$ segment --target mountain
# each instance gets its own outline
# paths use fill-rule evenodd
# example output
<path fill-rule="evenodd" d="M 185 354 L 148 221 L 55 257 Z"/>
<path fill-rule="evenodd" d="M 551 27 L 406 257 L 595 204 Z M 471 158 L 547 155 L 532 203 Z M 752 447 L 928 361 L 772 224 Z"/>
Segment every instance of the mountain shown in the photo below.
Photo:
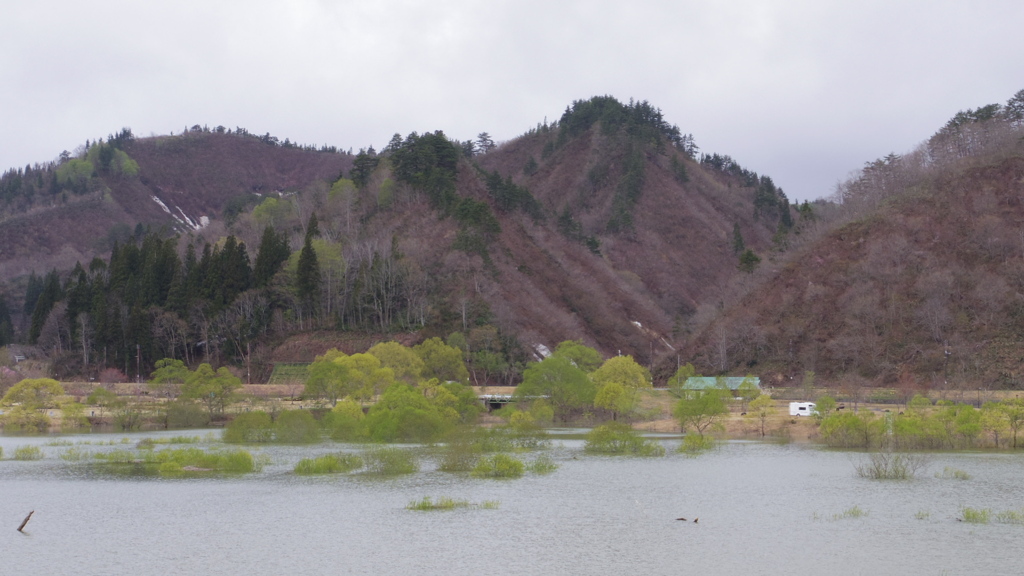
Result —
<path fill-rule="evenodd" d="M 754 372 L 777 384 L 800 382 L 809 370 L 822 382 L 853 388 L 866 384 L 912 389 L 1020 389 L 1024 384 L 1024 234 L 1024 94 L 1022 90 L 1004 106 L 994 105 L 960 112 L 917 150 L 872 161 L 837 190 L 838 216 L 788 252 L 771 257 L 742 290 L 734 292 L 722 314 L 689 340 L 686 356 L 695 358 L 698 368 L 710 372 Z"/>
<path fill-rule="evenodd" d="M 0 180 L 0 272 L 14 316 L 23 340 L 33 308 L 20 301 L 27 295 L 38 298 L 42 274 L 106 256 L 113 246 L 137 245 L 147 255 L 146 233 L 173 239 L 181 262 L 190 243 L 197 255 L 209 241 L 215 259 L 227 236 L 248 248 L 247 262 L 256 263 L 262 232 L 269 224 L 284 236 L 292 256 L 259 295 L 274 312 L 258 337 L 265 344 L 302 331 L 329 329 L 389 335 L 413 330 L 423 336 L 460 334 L 470 352 L 491 352 L 500 357 L 490 375 L 508 380 L 527 358 L 566 339 L 581 340 L 607 354 L 629 354 L 649 365 L 660 355 L 675 355 L 676 338 L 697 328 L 700 311 L 717 308 L 724 287 L 749 273 L 738 270 L 742 254 L 748 269 L 799 226 L 799 214 L 769 178 L 747 171 L 726 155 L 698 155 L 693 139 L 665 121 L 651 104 L 600 97 L 574 102 L 556 123 L 541 125 L 497 147 L 484 135 L 476 142 L 455 142 L 440 132 L 396 136 L 383 151 L 365 150 L 356 155 L 294 145 L 243 131 L 195 127 L 180 135 L 136 139 L 128 130 L 83 147 L 53 163 L 9 171 Z M 122 325 L 135 305 L 151 325 L 170 306 L 167 286 L 175 271 L 166 270 L 164 287 L 138 288 L 160 275 L 143 277 L 143 264 L 124 264 L 121 250 L 117 262 L 76 273 L 82 282 L 100 282 L 110 294 L 115 268 L 122 271 L 117 289 L 134 288 L 104 305 L 122 308 Z M 306 243 L 318 255 L 321 283 L 317 293 L 298 294 L 295 282 L 300 251 Z M 215 341 L 206 332 L 182 337 L 177 344 L 156 338 L 147 358 L 184 354 L 189 341 Z M 54 329 L 48 350 L 67 350 L 82 346 L 72 329 Z M 243 353 L 222 334 L 224 360 L 241 360 Z M 233 301 L 220 301 L 206 312 L 224 315 Z M 176 311 L 196 331 L 194 308 Z M 121 337 L 119 354 L 127 357 L 135 346 Z"/>

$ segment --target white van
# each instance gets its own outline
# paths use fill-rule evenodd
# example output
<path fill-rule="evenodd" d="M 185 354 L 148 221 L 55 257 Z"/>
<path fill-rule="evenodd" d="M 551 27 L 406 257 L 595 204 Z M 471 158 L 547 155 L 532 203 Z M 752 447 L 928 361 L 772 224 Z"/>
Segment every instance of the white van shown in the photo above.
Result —
<path fill-rule="evenodd" d="M 810 416 L 815 413 L 815 408 L 816 404 L 813 402 L 790 402 L 789 407 L 789 412 L 790 416 Z"/>

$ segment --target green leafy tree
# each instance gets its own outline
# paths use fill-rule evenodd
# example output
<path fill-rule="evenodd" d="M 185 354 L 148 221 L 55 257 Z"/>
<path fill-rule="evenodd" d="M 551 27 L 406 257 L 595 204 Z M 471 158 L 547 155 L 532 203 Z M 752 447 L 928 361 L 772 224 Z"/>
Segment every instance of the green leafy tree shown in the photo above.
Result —
<path fill-rule="evenodd" d="M 595 396 L 594 403 L 596 407 L 611 411 L 613 415 L 613 420 L 617 420 L 617 414 L 629 412 L 632 409 L 634 404 L 631 395 L 624 386 L 616 382 L 608 382 L 598 389 Z"/>
<path fill-rule="evenodd" d="M 43 409 L 58 407 L 60 399 L 64 394 L 64 390 L 57 381 L 45 378 L 38 379 L 25 379 L 11 387 L 0 401 L 0 406 L 14 406 L 5 410 L 0 419 L 6 431 L 33 431 L 42 433 L 49 429 L 51 422 Z"/>
<path fill-rule="evenodd" d="M 9 389 L 0 401 L 0 405 L 9 406 L 16 404 L 31 409 L 57 408 L 59 398 L 66 393 L 60 384 L 55 380 L 47 378 L 38 378 L 36 379 L 25 379 L 19 382 Z"/>
<path fill-rule="evenodd" d="M 692 363 L 687 363 L 679 367 L 668 383 L 669 389 L 677 396 L 681 396 L 684 394 L 685 386 L 689 378 L 698 376 L 695 368 Z"/>
<path fill-rule="evenodd" d="M 553 354 L 564 358 L 568 360 L 575 366 L 586 373 L 590 373 L 594 371 L 602 365 L 603 360 L 599 352 L 593 348 L 586 346 L 580 341 L 562 341 L 556 348 Z"/>
<path fill-rule="evenodd" d="M 354 392 L 348 378 L 348 368 L 340 360 L 348 356 L 336 349 L 332 349 L 321 356 L 317 356 L 314 362 L 307 367 L 308 372 L 303 393 L 306 398 L 314 398 L 326 400 L 333 406 L 337 405 L 338 400 Z"/>
<path fill-rule="evenodd" d="M 216 371 L 207 363 L 202 363 L 186 380 L 182 388 L 182 397 L 197 400 L 204 402 L 212 418 L 215 414 L 223 414 L 226 407 L 234 398 L 234 394 L 242 385 L 241 380 L 233 375 L 226 367 L 221 367 Z"/>
<path fill-rule="evenodd" d="M 749 408 L 760 421 L 760 433 L 763 438 L 766 434 L 766 421 L 777 412 L 774 401 L 769 394 L 762 394 L 750 402 Z"/>
<path fill-rule="evenodd" d="M 746 411 L 747 405 L 761 394 L 761 391 L 755 383 L 755 377 L 751 375 L 747 375 L 741 382 L 737 388 L 737 392 L 743 403 L 743 411 Z"/>
<path fill-rule="evenodd" d="M 116 393 L 102 386 L 98 386 L 90 393 L 86 400 L 88 404 L 100 408 L 100 418 L 105 410 L 110 410 L 117 406 L 120 400 Z"/>
<path fill-rule="evenodd" d="M 994 402 L 987 402 L 981 406 L 981 416 L 980 421 L 983 431 L 991 435 L 996 448 L 1000 447 L 1000 436 L 1009 430 L 1009 420 L 1007 411 L 1002 403 Z"/>
<path fill-rule="evenodd" d="M 155 370 L 151 375 L 148 385 L 152 390 L 163 392 L 166 396 L 171 396 L 175 390 L 185 383 L 190 373 L 182 360 L 167 358 L 156 361 Z"/>
<path fill-rule="evenodd" d="M 462 351 L 457 348 L 449 346 L 439 338 L 435 337 L 426 340 L 420 344 L 416 345 L 413 349 L 423 362 L 423 367 L 421 373 L 423 379 L 437 378 L 441 382 L 452 381 L 467 384 L 469 379 L 469 374 L 463 360 Z"/>
<path fill-rule="evenodd" d="M 702 391 L 695 394 L 689 394 L 680 399 L 674 407 L 673 414 L 679 421 L 683 429 L 687 431 L 692 430 L 702 437 L 707 430 L 720 422 L 728 413 L 726 402 L 726 392 L 716 388 Z"/>
<path fill-rule="evenodd" d="M 376 344 L 370 348 L 367 353 L 377 358 L 383 367 L 390 368 L 393 372 L 394 378 L 414 386 L 421 379 L 421 375 L 425 365 L 423 361 L 415 351 L 397 342 L 392 341 Z"/>
<path fill-rule="evenodd" d="M 632 411 L 636 403 L 638 390 L 652 387 L 651 376 L 647 370 L 635 362 L 631 356 L 615 356 L 606 361 L 590 375 L 597 389 L 594 405 L 611 410 L 615 413 L 626 413 Z M 609 389 L 603 394 L 605 388 Z"/>
<path fill-rule="evenodd" d="M 1018 444 L 1018 435 L 1021 429 L 1024 428 L 1024 399 L 1017 399 L 1007 400 L 1004 404 L 1007 417 L 1007 424 L 1012 434 L 1012 447 L 1017 450 Z"/>
<path fill-rule="evenodd" d="M 835 399 L 828 395 L 824 395 L 816 399 L 815 404 L 815 416 L 819 422 L 824 418 L 836 411 L 837 403 Z"/>
<path fill-rule="evenodd" d="M 516 389 L 515 396 L 518 401 L 529 401 L 533 399 L 546 398 L 550 401 L 557 417 L 564 421 L 574 414 L 593 404 L 596 393 L 595 385 L 586 372 L 577 366 L 570 358 L 556 353 L 541 361 L 529 364 L 524 372 L 524 380 Z"/>
<path fill-rule="evenodd" d="M 382 366 L 379 359 L 369 353 L 359 353 L 334 360 L 345 368 L 348 389 L 352 390 L 351 395 L 357 398 L 369 399 L 385 390 L 395 382 L 394 373 L 392 369 Z"/>

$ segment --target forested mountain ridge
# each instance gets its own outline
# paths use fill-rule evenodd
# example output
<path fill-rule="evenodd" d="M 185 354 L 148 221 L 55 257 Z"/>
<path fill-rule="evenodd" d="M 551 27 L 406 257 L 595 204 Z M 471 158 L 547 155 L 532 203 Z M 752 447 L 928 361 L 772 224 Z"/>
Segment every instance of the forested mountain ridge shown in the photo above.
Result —
<path fill-rule="evenodd" d="M 644 363 L 672 350 L 673 335 L 684 332 L 697 309 L 737 275 L 741 255 L 748 267 L 793 227 L 798 214 L 771 180 L 742 169 L 726 156 L 698 155 L 695 144 L 646 102 L 623 104 L 607 96 L 573 103 L 556 123 L 541 126 L 497 147 L 484 133 L 474 142 L 455 142 L 440 132 L 397 136 L 379 153 L 369 148 L 354 156 L 325 148 L 296 147 L 242 132 L 194 127 L 180 136 L 134 138 L 127 130 L 47 166 L 10 171 L 0 180 L 1 236 L 13 239 L 86 214 L 92 228 L 80 235 L 43 234 L 4 246 L 0 262 L 19 340 L 36 342 L 42 353 L 64 357 L 71 372 L 95 370 L 98 362 L 123 369 L 145 343 L 144 359 L 212 355 L 224 362 L 273 361 L 270 345 L 291 333 L 327 329 L 388 335 L 401 331 L 446 337 L 459 343 L 483 379 L 510 381 L 539 345 L 550 347 L 565 339 L 580 339 L 608 354 L 631 354 Z M 70 304 L 76 287 L 89 294 L 92 305 Z M 116 247 L 109 264 L 90 258 Z M 36 305 L 46 292 L 46 315 Z"/>
<path fill-rule="evenodd" d="M 834 198 L 842 213 L 818 237 L 758 271 L 748 290 L 731 301 L 722 314 L 689 342 L 687 357 L 694 357 L 699 368 L 711 372 L 753 371 L 779 383 L 799 383 L 807 372 L 817 373 L 819 380 L 853 389 L 866 383 L 913 389 L 923 388 L 990 389 L 1024 387 L 1024 234 L 1024 94 L 1022 90 L 1007 102 L 960 112 L 916 150 L 867 163 L 861 172 L 840 185 Z"/>

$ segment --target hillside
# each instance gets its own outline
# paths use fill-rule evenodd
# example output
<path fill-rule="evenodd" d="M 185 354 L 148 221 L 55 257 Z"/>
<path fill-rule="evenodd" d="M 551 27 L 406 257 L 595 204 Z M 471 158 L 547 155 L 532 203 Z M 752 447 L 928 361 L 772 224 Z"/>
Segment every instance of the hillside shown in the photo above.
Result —
<path fill-rule="evenodd" d="M 1024 100 L 1022 91 L 1004 107 L 996 105 L 960 113 L 916 151 L 869 162 L 861 173 L 838 188 L 844 215 L 813 241 L 785 255 L 778 255 L 721 316 L 688 343 L 688 351 L 704 371 L 756 372 L 778 383 L 800 382 L 805 371 L 815 371 L 819 382 L 834 386 L 883 385 L 908 389 L 1020 389 L 1024 384 L 1024 356 L 1019 345 L 1024 334 L 1024 245 L 1020 231 L 1024 216 L 1024 118 L 1019 109 Z"/>
<path fill-rule="evenodd" d="M 574 103 L 556 124 L 540 126 L 503 145 L 451 141 L 440 132 L 397 136 L 380 154 L 370 149 L 356 155 L 284 145 L 267 137 L 195 128 L 179 136 L 136 138 L 121 133 L 51 165 L 8 172 L 3 179 L 4 218 L 0 231 L 0 270 L 22 340 L 26 338 L 31 310 L 20 316 L 27 274 L 67 269 L 106 254 L 115 243 L 140 245 L 141 255 L 111 263 L 111 274 L 91 266 L 77 277 L 83 291 L 108 294 L 103 310 L 123 309 L 118 325 L 155 326 L 144 358 L 198 354 L 187 342 L 209 341 L 211 330 L 221 330 L 219 349 L 210 351 L 225 361 L 274 361 L 269 346 L 295 332 L 329 329 L 383 334 L 416 331 L 422 337 L 460 333 L 486 378 L 511 379 L 539 347 L 579 338 L 610 356 L 621 351 L 648 365 L 659 354 L 673 354 L 673 335 L 690 330 L 697 311 L 716 304 L 722 287 L 738 275 L 737 239 L 752 253 L 765 253 L 792 225 L 792 212 L 784 194 L 767 179 L 742 169 L 726 156 L 697 156 L 692 137 L 683 136 L 646 102 L 624 105 L 607 96 Z M 184 247 L 192 243 L 197 257 L 207 241 L 213 246 L 213 262 L 235 249 L 223 241 L 229 235 L 242 242 L 254 267 L 265 227 L 277 229 L 293 256 L 263 289 L 244 281 L 236 288 L 269 308 L 250 357 L 226 331 L 237 290 L 221 291 L 216 280 L 197 278 L 208 287 L 173 305 L 175 282 L 192 285 Z M 79 319 L 57 306 L 68 328 L 43 329 L 45 317 L 35 317 L 36 333 L 43 332 L 41 354 L 64 355 L 81 346 Z M 319 221 L 311 247 L 320 260 L 317 293 L 296 293 L 298 255 L 313 214 Z M 153 276 L 144 262 L 165 253 L 162 241 L 141 242 L 146 229 L 164 239 L 177 233 L 177 263 Z M 123 365 L 136 351 L 128 335 L 109 333 L 105 357 Z M 187 321 L 182 337 L 158 334 L 155 325 Z M 78 351 L 88 366 L 95 368 L 98 349 Z"/>
<path fill-rule="evenodd" d="M 107 257 L 114 240 L 125 242 L 137 225 L 181 233 L 195 232 L 204 217 L 215 223 L 255 202 L 261 194 L 301 190 L 316 182 L 332 180 L 351 167 L 352 157 L 345 153 L 312 151 L 292 146 L 283 146 L 270 136 L 256 137 L 243 132 L 208 131 L 197 126 L 182 135 L 141 138 L 123 135 L 111 136 L 107 149 L 115 149 L 136 164 L 134 172 L 125 173 L 113 162 L 103 169 L 97 142 L 82 150 L 80 160 L 91 163 L 85 175 L 68 170 L 78 158 L 66 157 L 55 164 L 44 164 L 8 171 L 0 181 L 0 279 L 10 281 L 34 272 L 40 275 L 51 269 L 70 270 L 76 262 L 88 263 L 95 256 Z"/>

